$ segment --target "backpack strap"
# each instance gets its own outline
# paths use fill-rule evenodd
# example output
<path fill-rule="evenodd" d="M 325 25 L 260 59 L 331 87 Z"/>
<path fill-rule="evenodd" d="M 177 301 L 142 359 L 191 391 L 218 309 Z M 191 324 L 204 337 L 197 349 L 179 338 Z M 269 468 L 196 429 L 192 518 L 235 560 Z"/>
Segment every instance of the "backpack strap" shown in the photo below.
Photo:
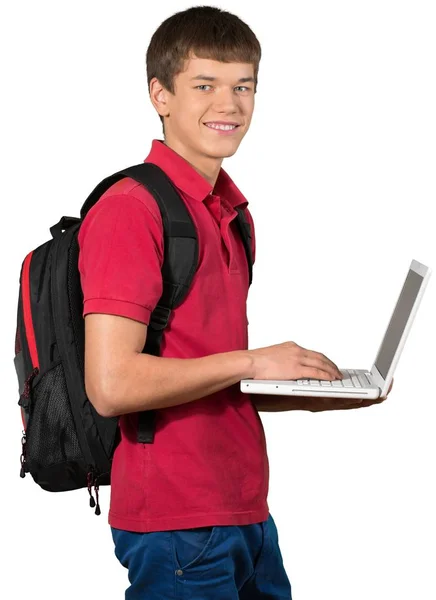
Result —
<path fill-rule="evenodd" d="M 182 303 L 190 288 L 198 263 L 198 239 L 194 224 L 185 204 L 169 178 L 158 166 L 151 163 L 141 163 L 116 173 L 100 182 L 84 203 L 81 210 L 82 220 L 108 188 L 124 177 L 129 177 L 146 187 L 155 199 L 159 207 L 162 218 L 164 233 L 164 260 L 162 268 L 163 290 L 160 300 L 152 313 L 147 331 L 147 338 L 143 353 L 159 356 L 164 329 L 168 324 L 172 310 Z M 139 412 L 137 441 L 141 443 L 152 443 L 154 439 L 156 410 Z"/>
<path fill-rule="evenodd" d="M 167 326 L 173 309 L 180 305 L 184 300 L 188 293 L 198 265 L 198 240 L 196 230 L 188 209 L 171 181 L 161 169 L 155 165 L 148 163 L 151 168 L 146 175 L 146 180 L 138 180 L 151 192 L 158 204 L 162 217 L 164 232 L 164 260 L 162 268 L 163 288 L 162 296 L 151 315 L 144 352 L 152 355 L 159 356 L 164 330 Z M 156 410 L 139 412 L 137 441 L 141 443 L 154 443 Z"/>
<path fill-rule="evenodd" d="M 238 226 L 245 250 L 248 264 L 249 276 L 249 286 L 251 285 L 252 281 L 253 264 L 252 245 L 252 235 L 250 223 L 247 221 L 244 210 L 240 208 L 236 207 L 238 213 L 236 222 Z"/>
<path fill-rule="evenodd" d="M 194 224 L 185 204 L 172 182 L 161 168 L 151 163 L 141 163 L 113 174 L 100 182 L 89 196 L 83 205 L 80 214 L 82 220 L 103 194 L 115 183 L 126 176 L 133 179 L 148 189 L 158 204 L 162 218 L 164 233 L 164 260 L 162 268 L 163 288 L 162 296 L 151 315 L 144 352 L 159 357 L 163 333 L 168 324 L 172 310 L 181 304 L 187 295 L 198 265 L 198 239 Z M 141 443 L 153 443 L 154 439 L 156 410 L 139 412 L 137 441 Z M 236 219 L 246 253 L 249 272 L 249 285 L 252 281 L 252 261 L 251 230 L 250 225 L 247 221 L 243 209 L 236 208 L 238 214 Z"/>

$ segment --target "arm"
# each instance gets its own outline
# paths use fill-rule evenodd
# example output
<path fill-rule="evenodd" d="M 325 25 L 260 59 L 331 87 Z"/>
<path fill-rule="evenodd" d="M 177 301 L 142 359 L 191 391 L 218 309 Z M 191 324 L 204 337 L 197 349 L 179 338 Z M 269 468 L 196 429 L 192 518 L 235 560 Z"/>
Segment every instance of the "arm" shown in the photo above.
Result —
<path fill-rule="evenodd" d="M 196 359 L 181 359 L 157 357 L 143 353 L 151 314 L 163 292 L 162 272 L 164 245 L 163 225 L 158 206 L 147 190 L 135 188 L 135 196 L 120 193 L 103 196 L 87 215 L 80 229 L 78 241 L 80 246 L 79 267 L 84 298 L 85 336 L 85 386 L 88 397 L 97 411 L 104 416 L 114 416 L 143 410 L 168 407 L 193 401 L 235 384 L 244 377 L 252 377 L 252 359 L 247 350 L 217 354 Z"/>
<path fill-rule="evenodd" d="M 157 205 L 147 191 L 138 189 L 135 193 L 142 193 L 141 197 L 122 194 L 103 196 L 84 219 L 79 234 L 79 267 L 84 298 L 85 336 L 85 385 L 88 396 L 98 412 L 105 416 L 115 416 L 143 410 L 175 406 L 210 395 L 234 384 L 242 379 L 255 377 L 258 371 L 267 378 L 294 377 L 296 367 L 299 375 L 307 377 L 334 377 L 336 367 L 322 355 L 306 350 L 291 342 L 252 351 L 244 350 L 217 354 L 197 359 L 178 359 L 157 357 L 141 353 L 145 345 L 150 315 L 162 294 L 163 226 Z"/>
<path fill-rule="evenodd" d="M 253 361 L 248 351 L 238 351 L 216 354 L 196 359 L 178 359 L 157 357 L 141 353 L 146 341 L 147 326 L 139 322 L 125 317 L 102 314 L 90 314 L 85 317 L 85 384 L 88 397 L 98 413 L 104 416 L 116 416 L 139 411 L 169 407 L 187 403 L 214 393 L 235 384 L 244 378 L 252 376 Z"/>

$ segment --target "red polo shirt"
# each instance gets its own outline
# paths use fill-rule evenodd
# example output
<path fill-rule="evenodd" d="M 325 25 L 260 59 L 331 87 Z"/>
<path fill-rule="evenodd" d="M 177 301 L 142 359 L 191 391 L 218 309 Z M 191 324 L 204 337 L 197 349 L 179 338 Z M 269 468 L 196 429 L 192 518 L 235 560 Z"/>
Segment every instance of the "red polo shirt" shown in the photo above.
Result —
<path fill-rule="evenodd" d="M 137 413 L 120 416 L 121 441 L 115 451 L 112 468 L 109 522 L 112 527 L 133 531 L 146 532 L 220 525 L 245 525 L 267 520 L 269 510 L 267 502 L 269 469 L 263 425 L 249 395 L 241 394 L 238 383 L 215 394 L 182 405 L 161 409 L 157 413 L 155 440 L 153 444 L 136 443 Z M 246 304 L 248 289 L 248 269 L 243 245 L 235 222 L 236 206 L 246 207 L 248 202 L 222 168 L 214 189 L 187 161 L 159 140 L 153 140 L 151 151 L 145 161 L 155 163 L 163 169 L 178 189 L 192 217 L 198 233 L 199 249 L 199 265 L 187 298 L 173 313 L 163 337 L 160 355 L 175 358 L 196 358 L 217 353 L 248 349 Z M 102 313 L 125 316 L 148 325 L 150 316 L 162 293 L 163 229 L 158 205 L 148 191 L 132 179 L 126 177 L 111 187 L 85 217 L 79 236 L 79 266 L 84 296 L 84 314 Z"/>

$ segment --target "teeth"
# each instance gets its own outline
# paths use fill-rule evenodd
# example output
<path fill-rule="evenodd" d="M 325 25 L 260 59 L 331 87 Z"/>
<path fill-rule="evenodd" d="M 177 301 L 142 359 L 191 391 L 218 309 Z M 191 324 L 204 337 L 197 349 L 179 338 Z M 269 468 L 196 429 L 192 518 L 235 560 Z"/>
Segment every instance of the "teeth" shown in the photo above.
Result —
<path fill-rule="evenodd" d="M 211 128 L 223 130 L 231 130 L 235 128 L 237 126 L 231 125 L 224 125 L 209 123 L 206 124 L 206 125 Z"/>

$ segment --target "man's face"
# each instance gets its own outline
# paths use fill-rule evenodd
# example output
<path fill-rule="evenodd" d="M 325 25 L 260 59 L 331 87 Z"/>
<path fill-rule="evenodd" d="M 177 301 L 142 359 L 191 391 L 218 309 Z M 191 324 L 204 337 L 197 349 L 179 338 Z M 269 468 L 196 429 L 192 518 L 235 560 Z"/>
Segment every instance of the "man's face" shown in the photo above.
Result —
<path fill-rule="evenodd" d="M 252 64 L 240 63 L 226 63 L 192 56 L 185 64 L 185 70 L 177 75 L 174 80 L 174 95 L 167 94 L 169 117 L 165 123 L 165 134 L 168 141 L 183 145 L 189 153 L 193 152 L 206 157 L 221 159 L 231 156 L 235 153 L 249 128 L 254 108 L 254 68 Z M 238 124 L 234 129 L 225 131 L 214 129 L 210 125 L 218 122 Z"/>

